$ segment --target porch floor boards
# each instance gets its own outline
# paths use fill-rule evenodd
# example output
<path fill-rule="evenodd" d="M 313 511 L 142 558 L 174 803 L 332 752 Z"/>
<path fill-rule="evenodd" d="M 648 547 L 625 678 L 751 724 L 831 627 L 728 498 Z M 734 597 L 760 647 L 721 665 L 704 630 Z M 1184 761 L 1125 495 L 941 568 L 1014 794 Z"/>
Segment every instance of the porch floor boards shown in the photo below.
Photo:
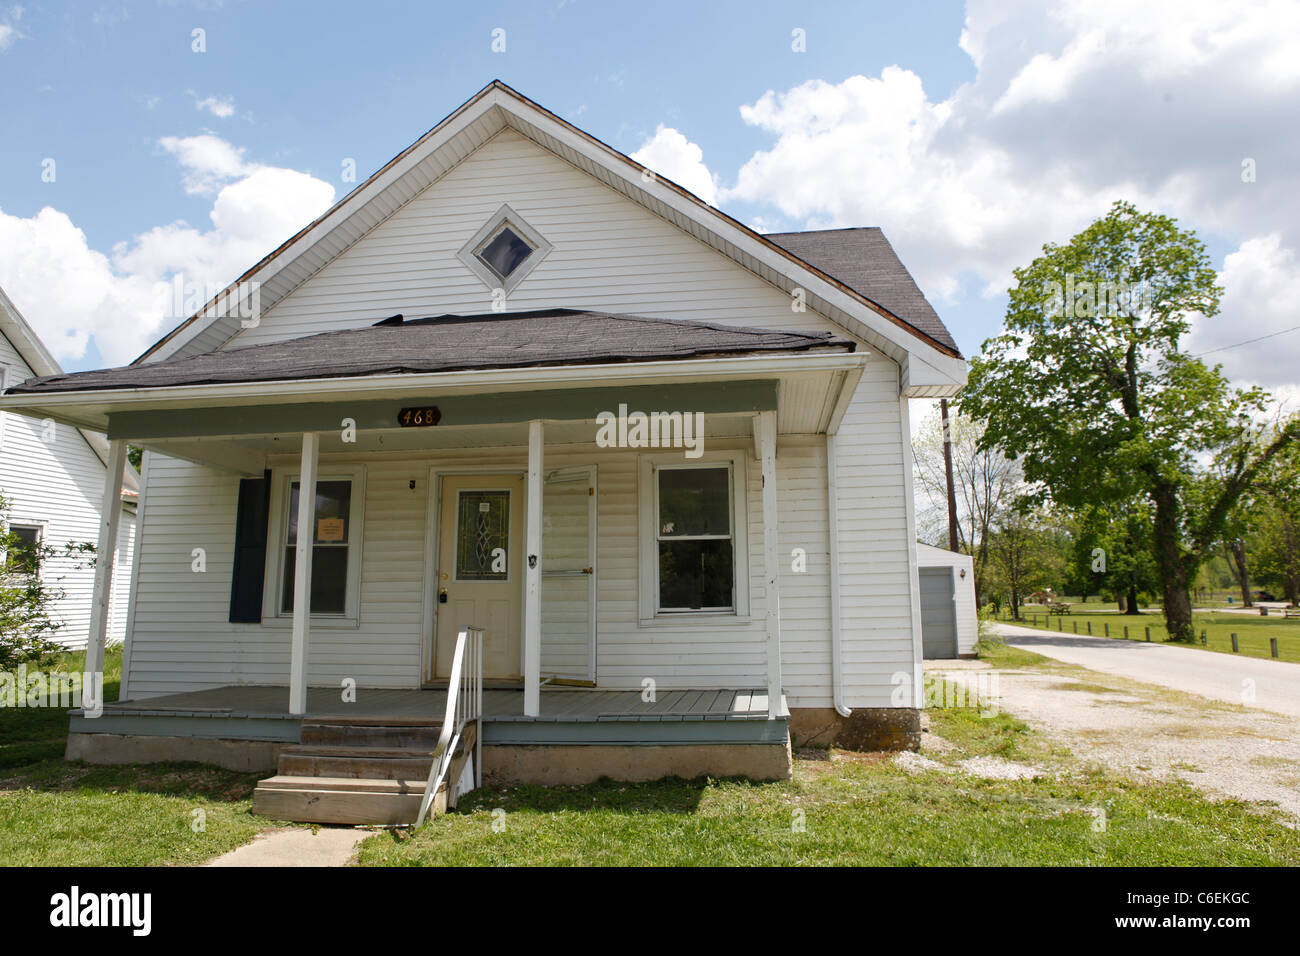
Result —
<path fill-rule="evenodd" d="M 582 688 L 542 688 L 540 715 L 534 718 L 523 715 L 523 690 L 485 688 L 483 692 L 483 722 L 521 722 L 582 723 L 602 721 L 767 720 L 767 695 L 761 691 L 725 689 L 664 691 L 652 702 L 643 701 L 639 690 L 614 691 Z M 287 686 L 227 686 L 208 689 L 103 705 L 104 715 L 139 716 L 265 718 L 340 717 L 441 718 L 446 705 L 446 690 L 430 689 L 415 690 L 377 689 L 358 691 L 356 703 L 342 703 L 338 688 L 309 688 L 306 715 L 289 715 Z"/>

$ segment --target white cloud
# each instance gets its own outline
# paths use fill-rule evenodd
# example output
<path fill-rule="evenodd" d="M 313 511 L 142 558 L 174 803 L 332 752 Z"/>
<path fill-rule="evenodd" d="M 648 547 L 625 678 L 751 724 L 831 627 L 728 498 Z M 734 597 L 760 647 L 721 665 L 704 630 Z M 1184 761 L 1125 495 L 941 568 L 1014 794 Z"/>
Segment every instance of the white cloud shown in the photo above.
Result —
<path fill-rule="evenodd" d="M 22 6 L 14 6 L 0 14 L 0 52 L 5 52 L 15 41 L 26 36 L 19 30 L 18 23 L 22 19 L 23 10 Z"/>
<path fill-rule="evenodd" d="M 739 200 L 771 208 L 807 227 L 882 225 L 925 291 L 937 300 L 960 294 L 962 275 L 976 276 L 986 296 L 1006 290 L 1012 268 L 1033 259 L 1045 241 L 1065 241 L 1120 198 L 1178 217 L 1182 225 L 1238 246 L 1238 256 L 1268 256 L 1269 267 L 1248 271 L 1241 257 L 1224 267 L 1232 288 L 1216 327 L 1233 328 L 1237 340 L 1269 332 L 1272 312 L 1255 298 L 1300 286 L 1300 130 L 1279 117 L 1296 115 L 1300 91 L 1300 5 L 1269 0 L 1228 5 L 1206 0 L 1133 4 L 1127 0 L 1064 0 L 1048 6 L 1028 0 L 970 0 L 960 44 L 976 65 L 976 76 L 942 100 L 930 98 L 917 74 L 896 66 L 834 84 L 815 79 L 782 92 L 770 91 L 739 110 L 744 121 L 770 134 L 774 142 L 742 164 L 733 185 L 718 188 L 719 201 Z M 1296 382 L 1300 359 L 1300 336 L 1280 336 L 1269 342 L 1280 355 L 1269 376 Z M 1242 183 L 1242 160 L 1256 160 L 1257 181 Z"/>
<path fill-rule="evenodd" d="M 192 194 L 211 194 L 228 181 L 249 174 L 259 168 L 243 159 L 245 151 L 210 133 L 181 138 L 168 136 L 160 138 L 158 145 L 166 151 L 174 155 L 185 169 L 183 181 L 186 191 Z"/>
<path fill-rule="evenodd" d="M 1280 235 L 1273 234 L 1244 241 L 1236 251 L 1226 256 L 1220 280 L 1224 290 L 1221 314 L 1198 325 L 1189 339 L 1188 351 L 1202 355 L 1209 364 L 1221 363 L 1229 377 L 1240 382 L 1250 382 L 1272 388 L 1298 382 L 1296 357 L 1300 352 L 1300 314 L 1295 307 L 1300 300 L 1300 262 L 1295 252 L 1282 246 Z"/>
<path fill-rule="evenodd" d="M 687 189 L 706 202 L 716 205 L 717 191 L 715 179 L 704 163 L 702 149 L 677 130 L 660 124 L 653 135 L 630 157 L 648 168 Z"/>
<path fill-rule="evenodd" d="M 179 275 L 183 283 L 223 287 L 331 205 L 335 187 L 298 171 L 245 162 L 244 151 L 210 134 L 186 138 L 166 137 L 158 144 L 180 161 L 187 192 L 214 194 L 210 228 L 197 228 L 181 221 L 159 226 L 116 244 L 108 255 L 90 247 L 84 234 L 63 212 L 47 207 L 31 218 L 12 217 L 0 210 L 0 283 L 61 363 L 83 357 L 91 337 L 107 365 L 125 364 L 143 351 L 181 316 L 161 312 L 157 287 Z"/>
<path fill-rule="evenodd" d="M 228 118 L 235 114 L 235 106 L 233 97 L 221 97 L 214 95 L 201 98 L 192 90 L 187 91 L 195 100 L 195 108 L 200 111 L 206 111 L 219 118 Z"/>

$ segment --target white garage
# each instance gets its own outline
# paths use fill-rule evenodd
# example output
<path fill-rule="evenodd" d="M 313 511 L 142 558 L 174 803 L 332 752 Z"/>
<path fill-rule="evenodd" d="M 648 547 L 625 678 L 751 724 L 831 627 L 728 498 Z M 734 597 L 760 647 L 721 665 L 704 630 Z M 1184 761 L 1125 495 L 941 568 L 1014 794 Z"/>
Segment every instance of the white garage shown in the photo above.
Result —
<path fill-rule="evenodd" d="M 940 659 L 974 655 L 978 629 L 972 557 L 918 543 L 916 547 L 919 578 L 922 626 L 923 656 L 927 659 Z"/>

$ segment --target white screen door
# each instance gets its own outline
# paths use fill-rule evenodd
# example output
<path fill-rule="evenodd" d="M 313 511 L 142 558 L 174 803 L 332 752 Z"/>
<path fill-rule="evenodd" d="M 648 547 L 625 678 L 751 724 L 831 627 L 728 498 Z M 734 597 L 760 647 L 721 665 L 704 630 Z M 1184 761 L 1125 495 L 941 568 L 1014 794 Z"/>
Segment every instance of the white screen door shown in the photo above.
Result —
<path fill-rule="evenodd" d="M 587 683 L 595 681 L 596 583 L 596 470 L 593 465 L 550 470 L 544 475 L 543 508 L 541 671 L 543 677 Z"/>

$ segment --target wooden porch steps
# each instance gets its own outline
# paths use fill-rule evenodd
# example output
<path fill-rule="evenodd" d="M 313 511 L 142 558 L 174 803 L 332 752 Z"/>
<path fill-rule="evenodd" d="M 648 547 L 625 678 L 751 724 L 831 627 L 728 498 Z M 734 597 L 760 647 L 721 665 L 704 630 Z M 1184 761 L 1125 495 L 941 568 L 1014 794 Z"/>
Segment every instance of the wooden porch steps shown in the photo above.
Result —
<path fill-rule="evenodd" d="M 296 822 L 365 825 L 397 825 L 414 823 L 425 789 L 425 780 L 387 780 L 368 778 L 309 777 L 277 775 L 260 782 L 254 793 L 253 812 L 259 815 Z M 443 784 L 430 812 L 437 813 L 446 811 L 446 784 Z"/>
<path fill-rule="evenodd" d="M 260 782 L 254 792 L 253 813 L 296 822 L 386 825 L 414 823 L 424 793 L 441 727 L 441 720 L 417 718 L 314 718 L 302 721 L 301 742 L 281 748 L 276 775 Z M 453 757 L 451 770 L 432 803 L 431 813 L 446 812 L 449 796 L 448 781 L 457 781 L 474 737 L 467 733 Z"/>

